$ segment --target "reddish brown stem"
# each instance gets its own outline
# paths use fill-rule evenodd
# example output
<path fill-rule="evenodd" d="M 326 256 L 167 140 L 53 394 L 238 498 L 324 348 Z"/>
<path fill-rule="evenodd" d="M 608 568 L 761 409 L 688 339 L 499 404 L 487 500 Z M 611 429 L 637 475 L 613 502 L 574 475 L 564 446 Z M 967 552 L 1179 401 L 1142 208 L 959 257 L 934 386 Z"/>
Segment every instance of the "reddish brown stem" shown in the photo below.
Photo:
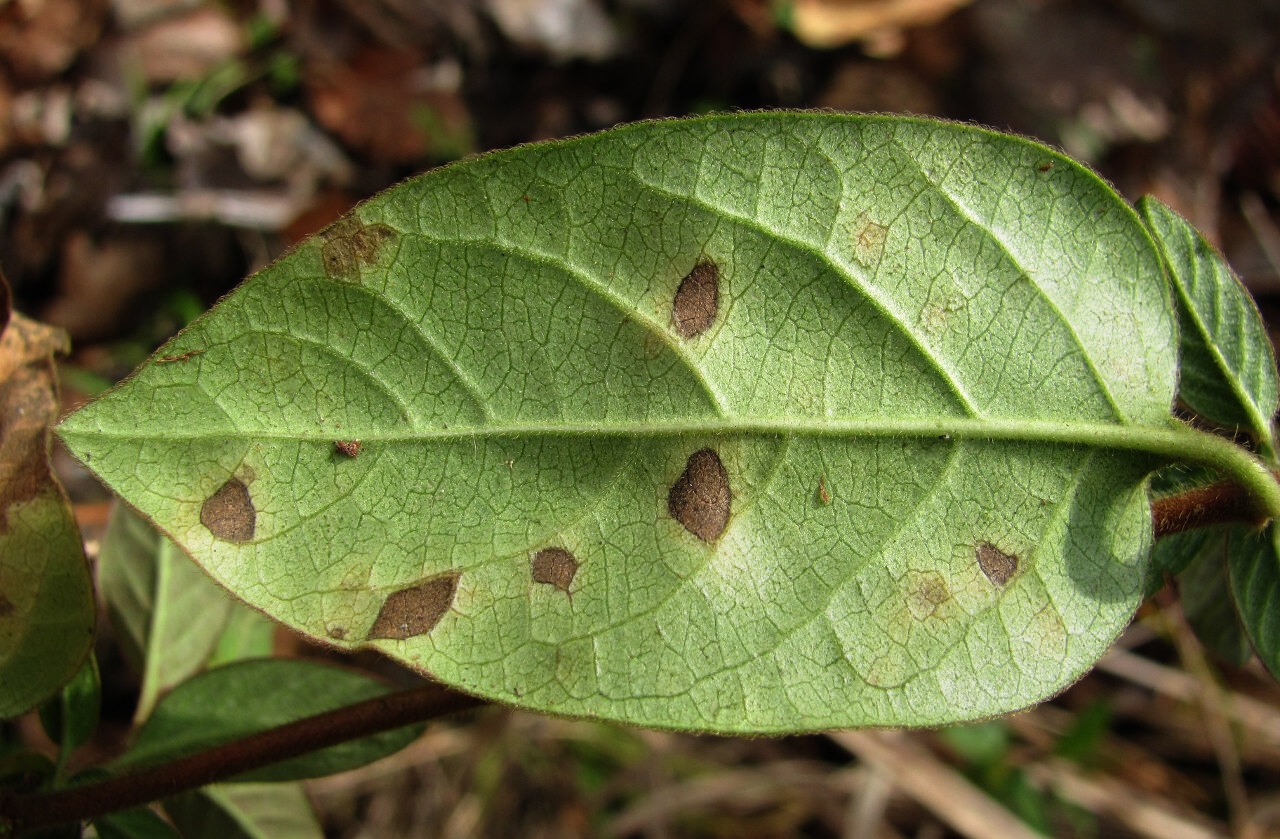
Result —
<path fill-rule="evenodd" d="M 1156 538 L 1222 523 L 1254 523 L 1260 521 L 1259 514 L 1246 492 L 1239 486 L 1230 482 L 1221 482 L 1158 499 L 1152 503 L 1153 530 Z"/>
<path fill-rule="evenodd" d="M 85 786 L 29 795 L 6 795 L 0 798 L 0 835 L 10 835 L 40 828 L 87 820 L 225 780 L 248 771 L 341 743 L 460 711 L 481 704 L 481 700 L 431 685 L 388 695 L 309 717 L 160 765 Z"/>

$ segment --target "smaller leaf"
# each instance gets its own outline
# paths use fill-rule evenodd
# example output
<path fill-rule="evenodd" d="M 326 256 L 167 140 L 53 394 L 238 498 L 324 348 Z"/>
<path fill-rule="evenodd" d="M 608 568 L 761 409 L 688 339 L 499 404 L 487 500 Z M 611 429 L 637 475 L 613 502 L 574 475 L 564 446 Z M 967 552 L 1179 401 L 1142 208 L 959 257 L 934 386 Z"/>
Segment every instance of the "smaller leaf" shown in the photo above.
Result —
<path fill-rule="evenodd" d="M 1264 532 L 1238 540 L 1238 546 L 1228 554 L 1228 564 L 1230 586 L 1241 621 L 1257 655 L 1266 668 L 1275 676 L 1280 677 L 1280 547 L 1276 544 L 1280 536 L 1280 531 L 1273 521 Z"/>
<path fill-rule="evenodd" d="M 1224 426 L 1246 428 L 1254 435 L 1270 458 L 1275 459 L 1272 420 L 1277 410 L 1278 389 L 1275 355 L 1259 312 L 1251 296 L 1220 254 L 1183 218 L 1159 201 L 1147 195 L 1138 202 L 1138 210 L 1158 245 L 1177 292 L 1181 324 L 1181 373 L 1178 397 L 1198 415 Z"/>
<path fill-rule="evenodd" d="M 94 820 L 93 825 L 100 839 L 185 839 L 182 833 L 166 822 L 152 810 L 144 807 L 107 815 Z"/>
<path fill-rule="evenodd" d="M 98 567 L 99 586 L 109 615 L 123 642 L 126 652 L 143 675 L 135 721 L 147 718 L 159 696 L 203 667 L 213 651 L 236 603 L 198 568 L 174 543 L 155 530 L 145 519 L 122 504 L 114 509 L 104 537 Z"/>
<path fill-rule="evenodd" d="M 237 604 L 233 608 L 227 622 L 207 663 L 207 667 L 212 668 L 240 660 L 269 657 L 273 651 L 277 623 L 249 608 Z"/>
<path fill-rule="evenodd" d="M 1228 573 L 1228 566 L 1234 553 L 1243 551 L 1250 560 L 1255 552 L 1253 535 L 1247 527 L 1237 525 L 1213 529 L 1201 552 L 1179 575 L 1178 582 L 1184 614 L 1197 637 L 1206 648 L 1223 661 L 1238 666 L 1243 665 L 1253 654 L 1231 595 Z"/>
<path fill-rule="evenodd" d="M 59 765 L 63 767 L 70 752 L 87 742 L 96 730 L 99 719 L 101 700 L 101 683 L 95 655 L 90 654 L 84 665 L 56 697 L 40 708 L 40 719 L 45 731 L 51 740 L 59 745 Z"/>
<path fill-rule="evenodd" d="M 324 834 L 301 784 L 257 783 L 216 784 L 164 802 L 165 811 L 180 828 L 185 839 L 322 839 Z"/>
<path fill-rule="evenodd" d="M 0 717 L 11 717 L 28 711 L 55 693 L 80 670 L 91 645 L 95 618 L 91 580 L 80 536 L 67 498 L 49 470 L 49 428 L 59 411 L 52 355 L 68 348 L 64 332 L 13 314 L 0 338 L 0 491 L 0 639 Z"/>
<path fill-rule="evenodd" d="M 369 677 L 333 667 L 305 661 L 268 659 L 236 662 L 200 674 L 179 685 L 162 698 L 139 733 L 133 748 L 114 763 L 113 770 L 123 770 L 181 757 L 287 723 L 387 693 L 387 688 Z M 321 776 L 363 765 L 400 750 L 419 735 L 422 726 L 411 726 L 331 747 L 239 776 L 239 780 L 279 781 Z"/>

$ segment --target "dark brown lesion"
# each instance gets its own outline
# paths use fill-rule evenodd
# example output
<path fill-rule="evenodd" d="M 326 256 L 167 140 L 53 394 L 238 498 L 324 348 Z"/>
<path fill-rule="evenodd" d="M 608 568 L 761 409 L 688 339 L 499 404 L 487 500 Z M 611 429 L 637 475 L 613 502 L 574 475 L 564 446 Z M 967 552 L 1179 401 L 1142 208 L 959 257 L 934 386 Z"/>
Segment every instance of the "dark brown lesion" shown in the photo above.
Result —
<path fill-rule="evenodd" d="M 411 587 L 394 592 L 386 598 L 377 618 L 365 637 L 369 640 L 380 639 L 403 640 L 428 633 L 436 626 L 452 606 L 457 591 L 460 574 L 456 572 L 431 579 Z"/>
<path fill-rule="evenodd" d="M 334 448 L 337 453 L 349 458 L 354 458 L 358 457 L 361 451 L 361 442 L 358 440 L 339 440 L 334 442 Z"/>
<path fill-rule="evenodd" d="M 1020 563 L 1019 557 L 1014 554 L 1007 553 L 988 541 L 983 541 L 978 544 L 975 549 L 976 558 L 980 568 L 986 577 L 994 584 L 1001 587 L 1007 584 L 1017 571 Z"/>
<path fill-rule="evenodd" d="M 389 226 L 381 223 L 362 224 L 352 216 L 347 216 L 332 225 L 322 233 L 321 257 L 326 275 L 334 279 L 349 280 L 357 279 L 361 269 L 371 268 L 378 263 L 387 246 L 398 238 L 399 233 Z"/>
<path fill-rule="evenodd" d="M 684 278 L 678 287 L 673 300 L 671 321 L 676 331 L 681 337 L 688 339 L 702 334 L 714 323 L 719 311 L 719 289 L 720 279 L 718 266 L 710 260 L 704 259 L 698 262 Z"/>
<path fill-rule="evenodd" d="M 672 486 L 668 495 L 668 512 L 687 530 L 704 542 L 713 542 L 719 538 L 727 527 L 731 511 L 731 492 L 727 472 L 717 453 L 708 447 L 693 453 L 689 458 L 684 471 Z"/>
<path fill-rule="evenodd" d="M 235 543 L 245 543 L 252 540 L 256 529 L 256 509 L 247 485 L 239 479 L 233 477 L 224 483 L 219 489 L 203 502 L 200 514 L 200 521 L 216 538 Z"/>
<path fill-rule="evenodd" d="M 539 550 L 531 559 L 530 570 L 532 580 L 536 583 L 552 585 L 567 594 L 578 569 L 579 564 L 574 555 L 566 549 L 557 547 L 550 547 Z"/>

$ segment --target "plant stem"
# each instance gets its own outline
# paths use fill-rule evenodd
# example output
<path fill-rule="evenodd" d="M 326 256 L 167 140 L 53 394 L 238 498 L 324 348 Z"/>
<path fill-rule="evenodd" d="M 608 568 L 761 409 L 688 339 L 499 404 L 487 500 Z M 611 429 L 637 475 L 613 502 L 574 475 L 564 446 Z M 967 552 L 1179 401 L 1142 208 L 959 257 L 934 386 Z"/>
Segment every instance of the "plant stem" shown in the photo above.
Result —
<path fill-rule="evenodd" d="M 467 709 L 482 704 L 482 700 L 448 690 L 434 683 L 410 690 L 386 695 L 296 721 L 163 764 L 80 787 L 26 795 L 0 795 L 0 835 L 16 835 L 25 831 L 91 819 L 228 779 L 245 772 L 337 744 Z"/>
<path fill-rule="evenodd" d="M 1152 506 L 1153 530 L 1156 538 L 1222 523 L 1235 523 L 1262 524 L 1264 517 L 1260 515 L 1252 498 L 1244 488 L 1233 482 L 1225 481 L 1193 489 L 1153 501 Z"/>

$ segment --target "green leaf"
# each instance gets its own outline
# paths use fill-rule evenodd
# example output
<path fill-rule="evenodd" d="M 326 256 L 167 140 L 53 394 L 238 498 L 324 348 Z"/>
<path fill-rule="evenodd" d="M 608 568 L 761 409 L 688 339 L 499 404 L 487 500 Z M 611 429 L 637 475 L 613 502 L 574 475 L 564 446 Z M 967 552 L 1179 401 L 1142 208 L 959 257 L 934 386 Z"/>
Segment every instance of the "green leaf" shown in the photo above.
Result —
<path fill-rule="evenodd" d="M 1220 425 L 1248 429 L 1273 460 L 1275 447 L 1272 424 L 1279 403 L 1275 354 L 1260 314 L 1251 296 L 1220 254 L 1182 216 L 1149 195 L 1138 202 L 1138 209 L 1156 239 L 1177 292 L 1181 324 L 1181 377 L 1178 395 L 1195 413 Z"/>
<path fill-rule="evenodd" d="M 100 839 L 186 839 L 181 833 L 148 808 L 136 808 L 130 810 L 101 817 L 93 821 L 93 825 Z"/>
<path fill-rule="evenodd" d="M 68 348 L 65 333 L 14 314 L 0 338 L 0 597 L 0 719 L 20 715 L 58 692 L 82 667 L 92 643 L 95 618 L 92 584 L 78 529 L 69 502 L 48 467 L 49 429 L 59 410 L 52 355 Z"/>
<path fill-rule="evenodd" d="M 239 660 L 268 657 L 273 653 L 276 624 L 259 613 L 247 608 L 237 606 L 233 610 L 213 652 L 207 663 L 210 668 Z"/>
<path fill-rule="evenodd" d="M 57 697 L 41 707 L 40 716 L 42 726 L 49 739 L 60 746 L 60 750 L 68 752 L 88 742 L 96 729 L 99 719 L 101 699 L 101 689 L 100 676 L 95 656 L 91 654 L 78 672 L 63 688 Z"/>
<path fill-rule="evenodd" d="M 1244 563 L 1254 562 L 1257 556 L 1257 535 L 1244 526 L 1236 525 L 1204 531 L 1210 534 L 1201 553 L 1178 577 L 1182 607 L 1188 622 L 1203 645 L 1223 661 L 1238 666 L 1247 662 L 1253 653 L 1232 596 L 1227 570 L 1238 553 Z"/>
<path fill-rule="evenodd" d="M 145 720 L 160 695 L 199 670 L 210 657 L 236 604 L 193 563 L 173 542 L 160 534 L 144 519 L 121 504 L 113 512 L 103 539 L 98 569 L 99 586 L 109 614 L 127 653 L 143 674 L 135 721 Z"/>
<path fill-rule="evenodd" d="M 322 839 L 324 834 L 301 785 L 276 783 L 248 784 L 239 783 L 214 785 L 170 799 L 164 803 L 165 810 L 182 831 L 184 839 Z"/>
<path fill-rule="evenodd" d="M 387 688 L 371 678 L 333 667 L 304 661 L 269 659 L 232 663 L 191 677 L 162 698 L 139 732 L 133 747 L 113 764 L 113 770 L 123 770 L 184 756 L 290 722 L 387 693 Z M 334 746 L 239 776 L 238 780 L 279 781 L 321 776 L 363 765 L 400 750 L 420 733 L 421 726 L 412 726 Z"/>
<path fill-rule="evenodd" d="M 1263 468 L 1232 444 L 1174 423 L 1176 322 L 1158 254 L 1134 212 L 1093 174 L 1041 145 L 967 126 L 917 119 L 809 114 L 748 114 L 653 123 L 475 158 L 422 176 L 381 195 L 249 280 L 117 389 L 65 421 L 59 432 L 72 450 L 244 600 L 300 631 L 345 647 L 372 646 L 468 691 L 523 707 L 682 729 L 777 732 L 874 725 L 936 725 L 1008 712 L 1053 695 L 1088 669 L 1126 624 L 1141 596 L 1151 529 L 1144 481 L 1151 468 L 1182 457 L 1229 470 L 1277 511 L 1280 491 Z"/>
<path fill-rule="evenodd" d="M 1265 667 L 1275 676 L 1280 677 L 1280 549 L 1276 541 L 1280 536 L 1280 529 L 1273 523 L 1264 531 L 1239 540 L 1237 546 L 1228 553 L 1228 571 L 1231 590 L 1240 619 L 1257 655 Z"/>

